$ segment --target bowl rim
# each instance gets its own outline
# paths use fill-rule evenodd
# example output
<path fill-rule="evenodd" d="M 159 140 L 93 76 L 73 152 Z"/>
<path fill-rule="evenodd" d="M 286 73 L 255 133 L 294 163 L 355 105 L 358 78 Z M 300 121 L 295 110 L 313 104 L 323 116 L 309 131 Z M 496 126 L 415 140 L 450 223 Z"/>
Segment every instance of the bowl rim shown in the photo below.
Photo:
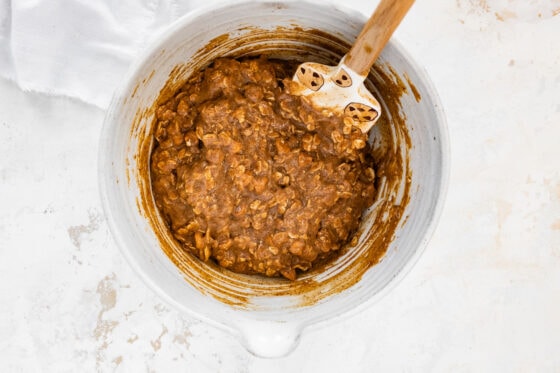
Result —
<path fill-rule="evenodd" d="M 180 17 L 160 32 L 154 35 L 140 52 L 136 55 L 122 81 L 114 92 L 104 118 L 99 143 L 98 164 L 98 179 L 101 201 L 111 234 L 120 251 L 137 276 L 164 301 L 181 311 L 236 334 L 239 330 L 233 326 L 189 308 L 174 299 L 144 271 L 126 244 L 118 226 L 114 212 L 110 205 L 108 196 L 111 182 L 107 175 L 106 167 L 111 164 L 111 159 L 103 149 L 112 142 L 112 130 L 116 124 L 112 116 L 124 98 L 124 94 L 134 83 L 132 78 L 137 75 L 151 54 L 164 41 L 172 37 L 185 25 L 199 17 L 228 7 L 259 3 L 263 4 L 306 3 L 335 9 L 360 22 L 365 22 L 367 17 L 361 12 L 353 8 L 330 1 L 306 0 L 301 1 L 285 0 L 281 1 L 261 0 L 234 0 L 204 5 Z M 429 98 L 432 104 L 438 126 L 441 155 L 441 174 L 438 185 L 440 192 L 435 204 L 432 217 L 426 227 L 413 254 L 383 287 L 373 295 L 365 299 L 355 307 L 335 315 L 328 315 L 311 319 L 301 323 L 301 327 L 320 327 L 326 324 L 342 320 L 357 314 L 370 307 L 395 288 L 411 270 L 425 250 L 439 223 L 447 195 L 451 166 L 449 136 L 447 121 L 439 95 L 425 69 L 417 63 L 394 36 L 389 43 L 412 67 L 430 94 Z"/>

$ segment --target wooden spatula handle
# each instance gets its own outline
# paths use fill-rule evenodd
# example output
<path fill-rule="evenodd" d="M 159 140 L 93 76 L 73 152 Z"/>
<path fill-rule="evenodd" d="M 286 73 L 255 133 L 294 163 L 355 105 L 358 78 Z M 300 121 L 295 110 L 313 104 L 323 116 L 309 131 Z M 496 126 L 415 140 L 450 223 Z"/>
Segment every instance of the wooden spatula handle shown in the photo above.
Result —
<path fill-rule="evenodd" d="M 357 38 L 355 43 L 346 56 L 345 64 L 360 75 L 367 75 L 373 64 L 397 27 L 414 2 L 414 0 L 381 0 L 377 8 L 367 22 Z"/>

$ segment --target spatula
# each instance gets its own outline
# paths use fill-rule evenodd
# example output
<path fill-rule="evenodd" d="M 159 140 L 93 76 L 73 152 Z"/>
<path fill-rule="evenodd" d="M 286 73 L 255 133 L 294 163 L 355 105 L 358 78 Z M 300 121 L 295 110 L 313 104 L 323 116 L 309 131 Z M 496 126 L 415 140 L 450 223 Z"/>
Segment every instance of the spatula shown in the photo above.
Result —
<path fill-rule="evenodd" d="M 367 89 L 363 83 L 375 61 L 399 24 L 414 2 L 414 0 L 381 0 L 378 6 L 361 31 L 351 49 L 341 60 L 338 66 L 329 66 L 317 63 L 305 62 L 298 67 L 292 81 L 296 82 L 291 89 L 292 93 L 305 96 L 318 108 L 332 110 L 352 118 L 355 126 L 359 127 L 364 133 L 369 131 L 376 122 L 381 114 L 381 108 L 379 102 Z"/>

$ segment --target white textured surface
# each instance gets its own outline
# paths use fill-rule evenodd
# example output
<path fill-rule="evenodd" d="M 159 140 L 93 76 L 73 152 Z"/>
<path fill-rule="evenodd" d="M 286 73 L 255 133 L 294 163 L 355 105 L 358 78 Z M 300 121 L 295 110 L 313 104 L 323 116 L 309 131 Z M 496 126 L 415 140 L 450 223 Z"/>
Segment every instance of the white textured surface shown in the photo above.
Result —
<path fill-rule="evenodd" d="M 233 337 L 168 308 L 144 286 L 123 261 L 108 232 L 98 198 L 96 166 L 98 137 L 104 112 L 75 101 L 22 92 L 10 82 L 0 82 L 0 372 L 149 371 L 230 372 L 341 371 L 560 371 L 560 146 L 560 50 L 557 45 L 560 26 L 560 8 L 557 1 L 426 0 L 417 2 L 396 35 L 432 78 L 447 112 L 451 138 L 452 172 L 448 200 L 437 232 L 417 266 L 395 290 L 369 310 L 325 328 L 308 330 L 295 353 L 279 361 L 260 360 L 249 355 Z M 349 3 L 367 14 L 375 5 L 356 0 Z"/>

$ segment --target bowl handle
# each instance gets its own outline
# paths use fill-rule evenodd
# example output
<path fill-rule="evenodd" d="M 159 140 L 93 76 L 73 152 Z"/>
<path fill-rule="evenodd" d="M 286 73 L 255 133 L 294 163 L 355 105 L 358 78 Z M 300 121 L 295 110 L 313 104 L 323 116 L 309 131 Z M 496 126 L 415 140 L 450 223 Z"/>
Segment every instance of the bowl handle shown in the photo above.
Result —
<path fill-rule="evenodd" d="M 241 333 L 242 343 L 249 352 L 258 357 L 265 358 L 279 358 L 287 355 L 294 350 L 300 341 L 301 326 L 297 324 L 288 322 L 253 320 L 246 320 L 239 323 L 238 327 Z"/>

